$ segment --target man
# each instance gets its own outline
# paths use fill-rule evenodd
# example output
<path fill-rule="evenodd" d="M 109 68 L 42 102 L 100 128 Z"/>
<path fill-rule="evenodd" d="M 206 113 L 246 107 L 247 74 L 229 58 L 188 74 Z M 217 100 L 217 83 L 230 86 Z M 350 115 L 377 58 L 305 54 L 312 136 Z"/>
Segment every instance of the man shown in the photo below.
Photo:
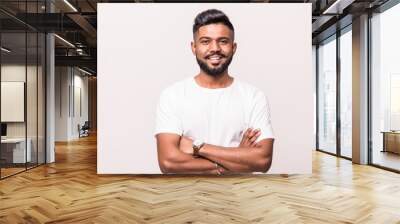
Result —
<path fill-rule="evenodd" d="M 223 12 L 213 9 L 199 13 L 195 19 L 193 27 L 193 40 L 191 47 L 200 67 L 200 73 L 195 76 L 176 83 L 162 92 L 157 109 L 156 132 L 159 165 L 162 173 L 192 173 L 213 174 L 257 172 L 267 172 L 271 165 L 274 139 L 271 124 L 267 100 L 263 92 L 252 86 L 234 79 L 227 71 L 237 47 L 234 41 L 234 28 L 229 19 Z"/>

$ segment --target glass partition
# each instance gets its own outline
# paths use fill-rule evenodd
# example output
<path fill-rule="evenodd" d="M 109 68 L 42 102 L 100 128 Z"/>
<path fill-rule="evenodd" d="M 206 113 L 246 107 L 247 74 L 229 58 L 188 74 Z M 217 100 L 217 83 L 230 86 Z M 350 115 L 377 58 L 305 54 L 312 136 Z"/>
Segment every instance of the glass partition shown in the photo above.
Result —
<path fill-rule="evenodd" d="M 398 31 L 398 24 L 400 20 L 400 4 L 399 4 L 381 13 L 373 15 L 371 19 L 372 48 L 371 53 L 372 62 L 371 83 L 371 119 L 372 123 L 371 127 L 372 147 L 371 162 L 376 165 L 400 171 L 400 65 L 399 61 L 400 43 L 400 34 Z"/>
<path fill-rule="evenodd" d="M 26 77 L 27 73 L 26 58 L 27 54 L 26 41 L 26 32 L 4 33 L 4 31 L 1 35 L 2 56 L 1 57 L 1 105 L 1 121 L 3 132 L 1 142 L 1 154 L 2 168 L 1 172 L 2 178 L 26 170 L 26 162 L 30 162 L 31 152 L 28 144 L 28 151 L 26 145 L 26 107 L 25 103 L 26 97 Z"/>
<path fill-rule="evenodd" d="M 7 10 L 14 10 L 14 13 L 8 14 L 0 11 L 0 45 L 1 49 L 0 60 L 0 91 L 1 95 L 0 102 L 1 139 L 0 150 L 0 177 L 1 179 L 37 166 L 37 165 L 45 163 L 45 66 L 46 55 L 45 48 L 46 41 L 45 35 L 35 28 L 13 17 L 13 15 L 22 16 L 26 13 L 44 13 L 44 1 L 0 1 L 0 7 Z"/>
<path fill-rule="evenodd" d="M 27 68 L 27 119 L 27 141 L 31 148 L 31 161 L 27 164 L 28 168 L 34 167 L 38 165 L 39 155 L 39 106 L 40 108 L 39 99 L 39 78 L 41 71 L 41 54 L 45 53 L 41 49 L 41 44 L 43 36 L 36 30 L 27 28 Z M 36 13 L 43 13 L 44 2 L 36 1 L 27 2 L 26 12 L 33 14 Z M 38 17 L 32 17 L 31 21 L 34 25 L 38 23 Z"/>
<path fill-rule="evenodd" d="M 27 97 L 26 101 L 27 107 L 26 106 L 27 114 L 27 150 L 30 151 L 30 159 L 27 164 L 28 169 L 37 165 L 38 149 L 38 143 L 37 139 L 38 129 L 38 108 L 38 104 L 37 100 L 38 96 L 38 87 L 37 89 L 38 81 L 38 50 L 37 46 L 38 38 L 37 32 L 28 32 L 27 35 L 27 73 Z"/>
<path fill-rule="evenodd" d="M 342 33 L 340 37 L 340 102 L 340 140 L 341 145 L 340 150 L 341 155 L 348 158 L 352 158 L 352 37 L 351 26 L 348 26 Z"/>
<path fill-rule="evenodd" d="M 336 84 L 336 36 L 333 36 L 319 46 L 318 49 L 318 111 L 318 149 L 324 151 L 336 154 Z"/>

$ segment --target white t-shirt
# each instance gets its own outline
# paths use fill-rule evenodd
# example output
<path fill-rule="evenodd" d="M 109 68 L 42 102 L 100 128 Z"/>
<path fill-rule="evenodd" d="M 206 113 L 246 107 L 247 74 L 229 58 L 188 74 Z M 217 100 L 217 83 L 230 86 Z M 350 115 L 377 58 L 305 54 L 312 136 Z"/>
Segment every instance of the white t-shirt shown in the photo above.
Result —
<path fill-rule="evenodd" d="M 159 133 L 173 133 L 181 136 L 185 136 L 195 140 L 201 140 L 206 143 L 226 147 L 237 147 L 240 143 L 244 132 L 248 127 L 261 129 L 261 135 L 258 137 L 257 142 L 263 139 L 270 138 L 274 138 L 270 118 L 270 112 L 266 96 L 262 91 L 248 84 L 235 79 L 231 85 L 225 88 L 211 89 L 202 87 L 197 84 L 193 76 L 174 84 L 163 91 L 160 97 L 157 108 L 155 135 Z"/>

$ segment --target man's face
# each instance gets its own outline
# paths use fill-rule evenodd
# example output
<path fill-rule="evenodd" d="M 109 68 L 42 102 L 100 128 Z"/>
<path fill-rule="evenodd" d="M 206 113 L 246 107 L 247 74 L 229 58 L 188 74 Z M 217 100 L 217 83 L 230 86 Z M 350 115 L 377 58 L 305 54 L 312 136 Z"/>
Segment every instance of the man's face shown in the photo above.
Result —
<path fill-rule="evenodd" d="M 198 31 L 194 34 L 194 42 L 191 43 L 193 53 L 196 57 L 198 63 L 200 67 L 203 71 L 209 75 L 214 76 L 218 76 L 225 72 L 229 65 L 236 50 L 236 43 L 233 42 L 233 33 L 228 27 L 221 23 L 211 24 L 200 27 Z"/>

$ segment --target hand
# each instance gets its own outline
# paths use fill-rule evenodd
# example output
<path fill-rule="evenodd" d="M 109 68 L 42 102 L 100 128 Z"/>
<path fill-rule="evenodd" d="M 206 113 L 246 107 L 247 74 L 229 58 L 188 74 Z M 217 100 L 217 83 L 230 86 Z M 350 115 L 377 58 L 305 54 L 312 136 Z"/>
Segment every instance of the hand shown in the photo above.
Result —
<path fill-rule="evenodd" d="M 182 152 L 193 155 L 193 140 L 187 137 L 183 136 L 182 135 L 180 141 L 179 146 L 179 148 Z"/>
<path fill-rule="evenodd" d="M 218 167 L 213 171 L 213 174 L 220 175 L 227 174 L 231 172 L 229 170 L 225 168 L 220 165 L 216 166 Z"/>
<path fill-rule="evenodd" d="M 258 137 L 259 137 L 261 133 L 260 129 L 257 129 L 253 130 L 252 128 L 248 128 L 244 133 L 241 141 L 239 147 L 256 147 L 257 145 L 256 141 Z"/>

